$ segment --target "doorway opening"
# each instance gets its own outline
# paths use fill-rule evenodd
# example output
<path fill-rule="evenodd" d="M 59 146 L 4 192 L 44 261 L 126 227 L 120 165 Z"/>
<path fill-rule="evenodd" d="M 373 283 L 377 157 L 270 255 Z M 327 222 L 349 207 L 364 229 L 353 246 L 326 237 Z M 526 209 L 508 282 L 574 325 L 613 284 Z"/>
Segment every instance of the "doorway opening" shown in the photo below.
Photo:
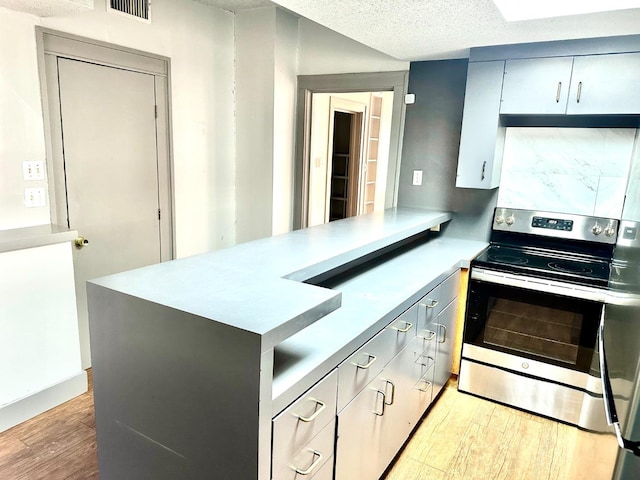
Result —
<path fill-rule="evenodd" d="M 383 210 L 385 206 L 394 91 L 361 92 L 345 92 L 313 93 L 311 102 L 310 153 L 307 167 L 309 195 L 307 206 L 307 227 L 362 214 Z"/>
<path fill-rule="evenodd" d="M 361 146 L 357 172 L 349 175 L 353 193 L 350 198 L 355 204 L 348 212 L 354 216 L 394 207 L 397 202 L 397 190 L 400 168 L 400 157 L 405 111 L 404 97 L 407 92 L 408 71 L 391 72 L 359 73 L 298 76 L 297 124 L 294 193 L 294 228 L 298 229 L 330 221 L 330 204 L 327 200 L 331 193 L 333 159 L 331 158 L 333 137 L 334 114 L 336 110 L 354 115 L 362 114 L 362 125 L 357 127 L 361 137 L 354 143 Z M 345 101 L 348 105 L 337 105 Z"/>

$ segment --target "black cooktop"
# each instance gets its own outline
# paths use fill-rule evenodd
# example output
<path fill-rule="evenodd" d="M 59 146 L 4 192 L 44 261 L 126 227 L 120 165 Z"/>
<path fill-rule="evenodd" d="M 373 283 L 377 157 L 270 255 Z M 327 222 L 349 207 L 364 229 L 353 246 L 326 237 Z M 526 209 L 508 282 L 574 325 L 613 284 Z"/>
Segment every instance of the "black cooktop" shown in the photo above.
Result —
<path fill-rule="evenodd" d="M 472 261 L 472 266 L 483 267 L 496 271 L 501 271 L 551 279 L 570 283 L 597 286 L 606 286 L 609 278 L 610 264 L 609 259 L 561 251 L 540 249 L 534 247 L 498 245 L 492 244 L 482 253 Z"/>

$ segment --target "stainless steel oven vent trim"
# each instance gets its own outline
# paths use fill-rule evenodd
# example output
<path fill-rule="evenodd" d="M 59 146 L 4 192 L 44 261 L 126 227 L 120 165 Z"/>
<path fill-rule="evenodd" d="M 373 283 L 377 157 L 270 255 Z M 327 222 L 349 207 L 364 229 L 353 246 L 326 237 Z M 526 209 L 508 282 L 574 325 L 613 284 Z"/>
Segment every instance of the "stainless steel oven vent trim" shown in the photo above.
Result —
<path fill-rule="evenodd" d="M 566 297 L 588 300 L 603 303 L 607 301 L 608 293 L 606 289 L 568 283 L 546 279 L 513 274 L 504 272 L 500 272 L 478 268 L 472 268 L 471 273 L 471 279 L 475 280 L 521 288 L 533 291 L 555 294 Z"/>

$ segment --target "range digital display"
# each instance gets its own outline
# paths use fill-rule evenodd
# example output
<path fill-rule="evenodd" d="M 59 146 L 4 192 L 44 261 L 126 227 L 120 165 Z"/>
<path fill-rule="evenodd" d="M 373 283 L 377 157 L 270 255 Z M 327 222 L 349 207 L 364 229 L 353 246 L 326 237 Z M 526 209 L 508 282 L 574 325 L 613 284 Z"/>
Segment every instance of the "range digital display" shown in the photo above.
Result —
<path fill-rule="evenodd" d="M 573 220 L 568 220 L 552 218 L 542 217 L 533 217 L 531 226 L 537 228 L 541 228 L 557 230 L 568 231 L 572 231 L 573 225 Z"/>

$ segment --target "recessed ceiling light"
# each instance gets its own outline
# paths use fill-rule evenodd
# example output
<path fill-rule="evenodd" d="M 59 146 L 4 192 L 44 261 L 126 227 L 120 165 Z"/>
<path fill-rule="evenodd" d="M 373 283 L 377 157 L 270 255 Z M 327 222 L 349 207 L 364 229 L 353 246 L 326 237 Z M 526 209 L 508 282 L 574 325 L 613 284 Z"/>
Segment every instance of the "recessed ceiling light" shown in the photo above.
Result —
<path fill-rule="evenodd" d="M 555 17 L 609 11 L 640 8 L 640 0 L 533 0 L 525 1 L 503 0 L 493 0 L 506 21 L 516 21 Z"/>

